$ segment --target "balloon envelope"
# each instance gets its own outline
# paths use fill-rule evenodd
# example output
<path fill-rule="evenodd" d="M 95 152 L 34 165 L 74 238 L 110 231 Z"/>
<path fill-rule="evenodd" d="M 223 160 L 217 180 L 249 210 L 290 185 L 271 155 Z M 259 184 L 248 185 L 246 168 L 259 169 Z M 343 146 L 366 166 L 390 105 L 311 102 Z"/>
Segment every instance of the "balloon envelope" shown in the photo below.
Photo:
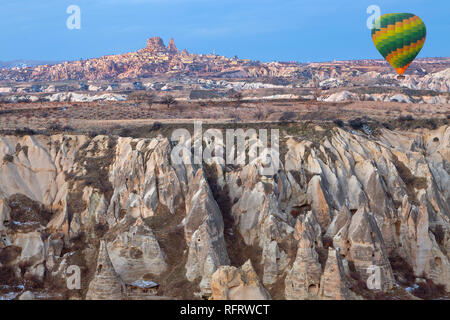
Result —
<path fill-rule="evenodd" d="M 372 30 L 372 38 L 376 47 L 383 57 L 388 61 L 398 74 L 402 75 L 417 56 L 423 47 L 426 37 L 426 28 L 424 22 L 416 15 L 408 13 L 394 13 L 383 15 L 375 21 Z"/>

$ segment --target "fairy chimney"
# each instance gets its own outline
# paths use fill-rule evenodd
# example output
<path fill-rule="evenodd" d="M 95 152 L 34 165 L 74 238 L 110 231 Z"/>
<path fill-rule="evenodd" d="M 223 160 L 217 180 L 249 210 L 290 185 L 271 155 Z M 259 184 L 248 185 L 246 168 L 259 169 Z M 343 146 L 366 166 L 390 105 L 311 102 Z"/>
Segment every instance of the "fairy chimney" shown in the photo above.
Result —
<path fill-rule="evenodd" d="M 116 272 L 110 259 L 107 249 L 106 242 L 102 241 L 101 243 L 97 261 L 97 265 L 95 275 L 92 281 L 90 282 L 88 291 L 86 297 L 87 300 L 122 300 L 124 289 L 124 284 L 123 282 Z"/>

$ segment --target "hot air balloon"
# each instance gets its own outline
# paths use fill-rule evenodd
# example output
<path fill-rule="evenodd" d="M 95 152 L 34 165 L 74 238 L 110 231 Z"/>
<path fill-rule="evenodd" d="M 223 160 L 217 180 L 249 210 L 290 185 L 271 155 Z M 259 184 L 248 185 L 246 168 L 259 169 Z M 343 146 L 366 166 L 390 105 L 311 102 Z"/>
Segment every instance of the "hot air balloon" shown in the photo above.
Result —
<path fill-rule="evenodd" d="M 372 38 L 376 47 L 381 54 L 397 72 L 399 79 L 404 78 L 403 74 L 420 52 L 424 44 L 426 37 L 426 28 L 424 22 L 416 15 L 408 13 L 393 13 L 383 15 L 375 21 L 372 30 Z"/>

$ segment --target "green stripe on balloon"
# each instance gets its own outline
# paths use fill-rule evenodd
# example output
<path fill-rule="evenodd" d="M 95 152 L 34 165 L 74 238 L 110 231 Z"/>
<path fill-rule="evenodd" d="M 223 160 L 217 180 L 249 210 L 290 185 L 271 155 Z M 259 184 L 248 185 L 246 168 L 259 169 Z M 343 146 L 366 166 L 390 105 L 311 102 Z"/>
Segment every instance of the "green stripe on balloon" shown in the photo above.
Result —
<path fill-rule="evenodd" d="M 371 33 L 377 48 L 383 57 L 388 58 L 390 63 L 400 73 L 404 73 L 404 68 L 412 62 L 417 56 L 423 46 L 420 42 L 425 40 L 426 36 L 426 27 L 422 20 L 413 14 L 407 13 L 400 13 L 396 14 L 386 14 L 376 20 L 372 29 Z M 380 29 L 375 28 L 379 23 Z M 409 49 L 406 51 L 401 49 Z M 377 32 L 381 29 L 381 32 Z"/>
<path fill-rule="evenodd" d="M 411 32 L 401 33 L 395 34 L 395 36 L 382 41 L 379 45 L 379 50 L 381 54 L 385 57 L 399 49 L 403 48 L 417 42 L 425 37 L 426 32 L 422 24 L 419 28 L 411 29 Z"/>

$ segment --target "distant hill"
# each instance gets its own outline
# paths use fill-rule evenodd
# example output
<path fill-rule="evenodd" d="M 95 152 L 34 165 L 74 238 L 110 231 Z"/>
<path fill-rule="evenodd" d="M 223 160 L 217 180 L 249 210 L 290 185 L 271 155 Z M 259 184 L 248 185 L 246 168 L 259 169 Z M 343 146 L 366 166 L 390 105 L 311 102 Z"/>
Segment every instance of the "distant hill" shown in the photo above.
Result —
<path fill-rule="evenodd" d="M 230 58 L 213 54 L 190 54 L 186 49 L 182 51 L 178 50 L 172 38 L 167 47 L 161 38 L 154 37 L 147 40 L 147 46 L 139 51 L 116 55 L 110 55 L 91 59 L 60 63 L 36 61 L 14 61 L 0 64 L 4 69 L 0 70 L 0 80 L 25 82 L 32 81 L 101 80 L 114 80 L 144 78 L 157 76 L 180 77 L 203 77 L 244 79 L 245 78 L 294 78 L 308 80 L 312 79 L 313 74 L 322 80 L 331 77 L 340 77 L 349 73 L 354 76 L 358 74 L 373 71 L 381 73 L 390 73 L 394 71 L 382 60 L 370 60 L 338 61 L 318 63 L 301 64 L 296 62 L 270 62 L 264 63 L 247 59 Z M 415 61 L 406 74 L 424 75 L 431 72 L 437 72 L 450 67 L 450 58 L 428 58 Z"/>
<path fill-rule="evenodd" d="M 42 65 L 52 65 L 60 63 L 59 61 L 48 61 L 28 60 L 15 60 L 13 61 L 0 61 L 0 69 L 4 69 L 5 68 L 9 69 L 14 68 L 19 68 L 34 67 Z"/>

